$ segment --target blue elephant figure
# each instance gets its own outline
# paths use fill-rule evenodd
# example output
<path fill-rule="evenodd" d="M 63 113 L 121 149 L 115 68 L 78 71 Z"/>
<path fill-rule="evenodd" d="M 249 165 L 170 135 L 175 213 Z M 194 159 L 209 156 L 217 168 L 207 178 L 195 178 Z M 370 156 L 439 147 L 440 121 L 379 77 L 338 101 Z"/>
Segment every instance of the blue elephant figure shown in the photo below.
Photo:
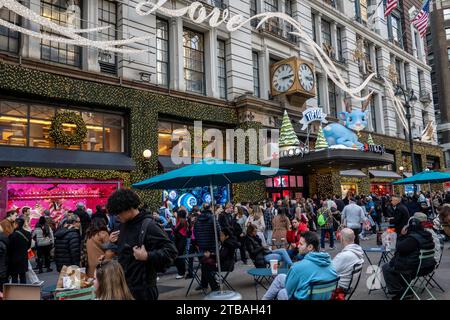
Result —
<path fill-rule="evenodd" d="M 339 123 L 332 123 L 326 126 L 323 130 L 324 136 L 327 141 L 329 146 L 337 145 L 341 144 L 347 147 L 359 149 L 363 149 L 365 145 L 358 141 L 358 138 L 354 131 L 359 131 L 367 127 L 369 110 L 365 110 L 370 102 L 370 95 L 363 105 L 361 109 L 356 109 L 352 110 L 347 101 L 345 101 L 347 112 L 339 112 L 338 116 L 339 120 L 343 121 L 343 125 Z"/>

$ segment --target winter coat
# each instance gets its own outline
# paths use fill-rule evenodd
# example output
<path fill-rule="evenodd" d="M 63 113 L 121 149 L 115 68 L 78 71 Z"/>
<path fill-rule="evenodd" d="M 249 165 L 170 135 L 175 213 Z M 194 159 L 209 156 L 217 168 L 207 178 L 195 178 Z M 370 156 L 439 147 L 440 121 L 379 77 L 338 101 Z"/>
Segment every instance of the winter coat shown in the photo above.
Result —
<path fill-rule="evenodd" d="M 77 208 L 74 212 L 74 214 L 78 216 L 80 218 L 81 228 L 81 233 L 83 239 L 84 237 L 84 236 L 91 222 L 91 218 L 90 217 L 86 211 L 80 208 Z"/>
<path fill-rule="evenodd" d="M 404 226 L 407 225 L 409 218 L 410 217 L 409 212 L 405 205 L 399 203 L 394 209 L 393 215 L 393 219 L 391 221 L 395 228 L 397 235 L 399 235 Z"/>
<path fill-rule="evenodd" d="M 93 277 L 96 266 L 98 265 L 100 256 L 104 255 L 105 251 L 102 246 L 103 245 L 109 242 L 109 236 L 108 232 L 103 230 L 97 233 L 90 238 L 86 242 L 86 246 L 88 263 L 87 272 L 88 277 Z"/>
<path fill-rule="evenodd" d="M 274 241 L 278 243 L 282 242 L 282 238 L 286 239 L 287 235 L 286 237 L 287 232 L 290 228 L 291 224 L 287 216 L 282 214 L 277 214 L 279 215 L 275 216 L 272 223 L 273 227 L 273 231 L 272 238 L 276 240 Z"/>
<path fill-rule="evenodd" d="M 418 231 L 413 231 L 409 232 L 405 235 L 399 236 L 397 239 L 395 255 L 394 256 L 390 263 L 396 271 L 411 272 L 416 272 L 419 265 L 420 259 L 419 261 L 420 250 L 430 250 L 436 248 L 431 233 L 424 230 L 420 230 Z M 428 271 L 433 270 L 436 263 L 434 257 L 427 258 L 422 261 L 421 270 Z"/>
<path fill-rule="evenodd" d="M 8 276 L 8 249 L 9 243 L 8 236 L 0 231 L 0 285 L 2 282 L 2 280 L 6 280 Z"/>
<path fill-rule="evenodd" d="M 54 243 L 54 237 L 53 232 L 49 226 L 49 233 L 45 238 L 44 233 L 42 227 L 37 226 L 33 232 L 32 236 L 33 238 L 36 242 L 36 247 L 41 247 L 52 246 Z"/>
<path fill-rule="evenodd" d="M 341 199 L 336 199 L 335 202 L 337 206 L 337 210 L 341 212 L 342 212 L 345 206 L 345 204 L 343 200 Z"/>
<path fill-rule="evenodd" d="M 328 253 L 320 252 L 310 252 L 300 261 L 293 264 L 286 277 L 285 286 L 289 298 L 299 300 L 305 300 L 309 299 L 310 283 L 317 281 L 330 281 L 338 277 L 338 275 L 332 263 L 330 255 Z M 321 293 L 313 296 L 311 300 L 330 300 L 331 296 L 331 293 Z"/>
<path fill-rule="evenodd" d="M 364 252 L 360 246 L 356 244 L 349 244 L 343 248 L 341 252 L 336 255 L 332 261 L 334 267 L 340 278 L 338 286 L 343 289 L 347 289 L 352 279 L 352 275 L 353 269 L 355 264 L 364 264 Z"/>
<path fill-rule="evenodd" d="M 186 247 L 188 235 L 188 233 L 187 222 L 184 226 L 180 224 L 182 223 L 178 223 L 174 229 L 173 229 L 175 245 L 178 252 L 178 255 L 184 255 L 186 252 Z"/>
<path fill-rule="evenodd" d="M 131 292 L 134 297 L 148 297 L 148 290 L 156 287 L 157 272 L 166 268 L 173 263 L 178 253 L 174 245 L 169 239 L 167 234 L 146 212 L 141 212 L 131 220 L 121 224 L 119 236 L 117 244 L 118 246 L 118 260 L 124 271 L 126 281 Z M 142 228 L 145 219 L 150 219 L 143 244 L 147 250 L 148 256 L 147 261 L 137 261 L 134 256 L 133 247 L 140 245 L 139 238 Z"/>
<path fill-rule="evenodd" d="M 264 248 L 262 245 L 262 243 L 261 239 L 257 236 L 254 237 L 247 235 L 245 239 L 245 247 L 248 252 L 250 257 L 254 263 L 254 264 L 256 268 L 264 268 L 266 267 L 266 263 L 264 259 L 265 254 L 269 254 L 269 250 Z"/>
<path fill-rule="evenodd" d="M 233 218 L 232 215 L 230 213 L 222 212 L 223 213 L 219 214 L 218 221 L 222 229 L 227 228 L 232 228 L 233 220 L 232 222 Z"/>
<path fill-rule="evenodd" d="M 222 271 L 230 271 L 230 272 L 234 270 L 235 259 L 235 255 L 236 249 L 240 248 L 240 243 L 233 238 L 234 237 L 228 237 L 222 244 L 219 252 L 220 256 L 220 260 L 221 268 Z"/>
<path fill-rule="evenodd" d="M 81 239 L 79 230 L 75 228 L 68 229 L 66 228 L 61 228 L 56 231 L 54 235 L 55 239 L 55 249 L 54 256 L 57 269 L 59 273 L 64 265 L 68 266 L 73 265 L 79 266 L 81 257 Z"/>
<path fill-rule="evenodd" d="M 27 272 L 28 268 L 28 251 L 31 246 L 31 233 L 23 229 L 15 230 L 9 237 L 8 258 L 9 270 L 8 268 L 10 274 L 23 273 Z"/>
<path fill-rule="evenodd" d="M 214 231 L 214 217 L 210 211 L 205 211 L 198 216 L 196 224 L 194 226 L 194 235 L 198 246 L 200 251 L 206 251 L 215 252 L 216 245 Z M 220 227 L 219 223 L 216 223 L 218 240 L 220 233 Z"/>

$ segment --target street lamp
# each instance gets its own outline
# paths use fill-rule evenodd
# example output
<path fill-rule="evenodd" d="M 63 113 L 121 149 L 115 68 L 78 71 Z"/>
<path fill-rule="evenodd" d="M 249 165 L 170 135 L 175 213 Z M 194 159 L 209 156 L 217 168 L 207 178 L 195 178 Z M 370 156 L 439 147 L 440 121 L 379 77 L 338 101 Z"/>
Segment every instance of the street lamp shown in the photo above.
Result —
<path fill-rule="evenodd" d="M 405 91 L 402 86 L 398 85 L 397 84 L 395 95 L 401 97 L 403 94 L 404 100 L 404 104 L 406 111 L 406 117 L 408 124 L 409 140 L 410 150 L 412 165 L 412 174 L 415 175 L 416 173 L 416 165 L 414 160 L 413 141 L 411 127 L 411 107 L 412 109 L 417 101 L 417 97 L 414 94 L 414 90 L 412 89 Z"/>

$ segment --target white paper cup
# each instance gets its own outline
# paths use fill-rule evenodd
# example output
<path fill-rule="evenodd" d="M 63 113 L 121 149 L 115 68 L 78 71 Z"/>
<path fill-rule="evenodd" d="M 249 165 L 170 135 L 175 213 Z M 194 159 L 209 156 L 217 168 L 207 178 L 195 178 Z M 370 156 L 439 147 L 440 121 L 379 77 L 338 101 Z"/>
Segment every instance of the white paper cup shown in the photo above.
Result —
<path fill-rule="evenodd" d="M 277 275 L 278 271 L 278 260 L 273 259 L 271 260 L 270 261 L 270 266 L 272 274 L 273 275 Z"/>

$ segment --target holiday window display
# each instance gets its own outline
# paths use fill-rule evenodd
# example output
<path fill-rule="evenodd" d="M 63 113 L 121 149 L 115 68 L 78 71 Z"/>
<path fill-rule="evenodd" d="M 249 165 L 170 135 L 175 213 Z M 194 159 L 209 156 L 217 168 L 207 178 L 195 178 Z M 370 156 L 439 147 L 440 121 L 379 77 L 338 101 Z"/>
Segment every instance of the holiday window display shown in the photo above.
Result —
<path fill-rule="evenodd" d="M 49 210 L 51 217 L 58 223 L 66 212 L 75 210 L 78 203 L 83 203 L 86 209 L 91 209 L 94 213 L 97 205 L 105 205 L 110 194 L 122 185 L 120 181 L 107 181 L 103 182 L 95 181 L 67 181 L 57 180 L 47 181 L 37 180 L 33 181 L 31 178 L 26 181 L 7 181 L 7 209 L 29 207 L 31 208 L 31 216 L 30 225 L 33 228 L 45 210 Z"/>
<path fill-rule="evenodd" d="M 182 206 L 191 211 L 194 206 L 201 207 L 203 203 L 210 203 L 211 201 L 210 188 L 207 186 L 203 187 L 199 187 L 183 189 L 179 189 L 165 190 L 163 193 L 163 202 L 167 200 L 170 201 L 172 208 L 176 209 Z M 230 202 L 229 190 L 227 186 L 213 186 L 214 204 L 219 204 L 224 206 L 229 200 Z"/>

